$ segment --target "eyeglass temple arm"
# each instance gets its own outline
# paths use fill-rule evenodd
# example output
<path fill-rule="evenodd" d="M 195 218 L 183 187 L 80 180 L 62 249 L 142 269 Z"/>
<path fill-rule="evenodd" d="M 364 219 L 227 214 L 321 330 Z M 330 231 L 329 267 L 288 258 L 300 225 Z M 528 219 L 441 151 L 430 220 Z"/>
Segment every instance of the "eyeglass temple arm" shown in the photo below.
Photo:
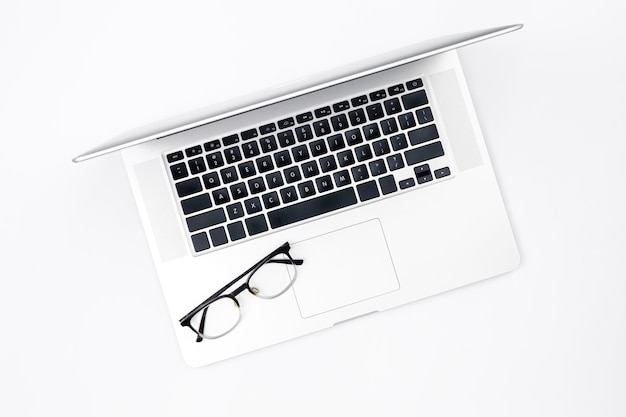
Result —
<path fill-rule="evenodd" d="M 201 334 L 204 330 L 205 323 L 207 311 L 207 309 L 206 307 L 203 311 L 197 335 L 196 341 L 197 343 L 202 342 L 203 338 L 201 335 Z"/>
<path fill-rule="evenodd" d="M 302 265 L 304 261 L 300 259 L 284 259 L 286 260 L 280 259 L 271 259 L 265 263 L 273 263 L 286 264 L 290 264 L 292 263 L 296 265 Z"/>

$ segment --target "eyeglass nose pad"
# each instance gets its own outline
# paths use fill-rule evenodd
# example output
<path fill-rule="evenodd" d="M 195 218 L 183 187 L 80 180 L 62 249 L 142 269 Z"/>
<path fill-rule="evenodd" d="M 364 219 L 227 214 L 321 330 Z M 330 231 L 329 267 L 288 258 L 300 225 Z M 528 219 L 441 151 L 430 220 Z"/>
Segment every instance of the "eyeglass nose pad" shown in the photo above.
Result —
<path fill-rule="evenodd" d="M 254 287 L 251 287 L 250 290 L 254 295 L 257 295 L 259 292 L 258 288 Z"/>

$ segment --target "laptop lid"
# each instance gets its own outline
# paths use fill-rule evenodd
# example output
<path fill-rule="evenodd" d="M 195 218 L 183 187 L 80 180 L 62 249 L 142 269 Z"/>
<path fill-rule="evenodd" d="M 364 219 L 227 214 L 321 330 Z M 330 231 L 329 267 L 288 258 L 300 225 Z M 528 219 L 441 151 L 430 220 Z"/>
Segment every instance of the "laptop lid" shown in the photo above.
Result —
<path fill-rule="evenodd" d="M 347 65 L 308 78 L 265 90 L 253 96 L 242 97 L 191 113 L 186 114 L 125 132 L 105 143 L 74 158 L 73 162 L 80 162 L 126 148 L 162 138 L 242 113 L 325 88 L 437 54 L 521 29 L 524 25 L 516 24 L 452 35 L 419 43 Z"/>

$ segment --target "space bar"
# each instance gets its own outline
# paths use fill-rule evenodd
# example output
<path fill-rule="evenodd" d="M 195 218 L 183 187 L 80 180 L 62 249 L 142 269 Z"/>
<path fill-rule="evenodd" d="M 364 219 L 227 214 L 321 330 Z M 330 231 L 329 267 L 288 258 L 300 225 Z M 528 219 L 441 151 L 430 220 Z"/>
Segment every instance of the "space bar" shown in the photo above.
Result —
<path fill-rule="evenodd" d="M 356 204 L 357 200 L 354 189 L 347 188 L 342 190 L 327 194 L 286 207 L 275 210 L 268 213 L 269 222 L 272 228 L 277 228 L 307 219 Z"/>

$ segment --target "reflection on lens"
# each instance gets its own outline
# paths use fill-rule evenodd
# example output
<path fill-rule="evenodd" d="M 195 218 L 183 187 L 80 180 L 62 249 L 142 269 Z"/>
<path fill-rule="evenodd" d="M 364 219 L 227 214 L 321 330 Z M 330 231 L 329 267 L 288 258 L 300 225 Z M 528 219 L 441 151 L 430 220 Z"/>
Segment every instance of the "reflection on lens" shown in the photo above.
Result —
<path fill-rule="evenodd" d="M 238 306 L 232 298 L 226 297 L 216 299 L 206 309 L 202 310 L 192 317 L 191 322 L 191 327 L 205 338 L 212 339 L 222 336 L 232 330 L 238 324 L 240 317 L 240 311 Z M 205 316 L 203 323 L 203 314 Z"/>
<path fill-rule="evenodd" d="M 296 268 L 289 256 L 285 254 L 280 254 L 271 261 L 266 263 L 253 273 L 249 280 L 250 291 L 255 295 L 262 298 L 273 298 L 279 296 L 292 286 L 296 276 Z M 280 262 L 273 262 L 278 260 Z"/>

